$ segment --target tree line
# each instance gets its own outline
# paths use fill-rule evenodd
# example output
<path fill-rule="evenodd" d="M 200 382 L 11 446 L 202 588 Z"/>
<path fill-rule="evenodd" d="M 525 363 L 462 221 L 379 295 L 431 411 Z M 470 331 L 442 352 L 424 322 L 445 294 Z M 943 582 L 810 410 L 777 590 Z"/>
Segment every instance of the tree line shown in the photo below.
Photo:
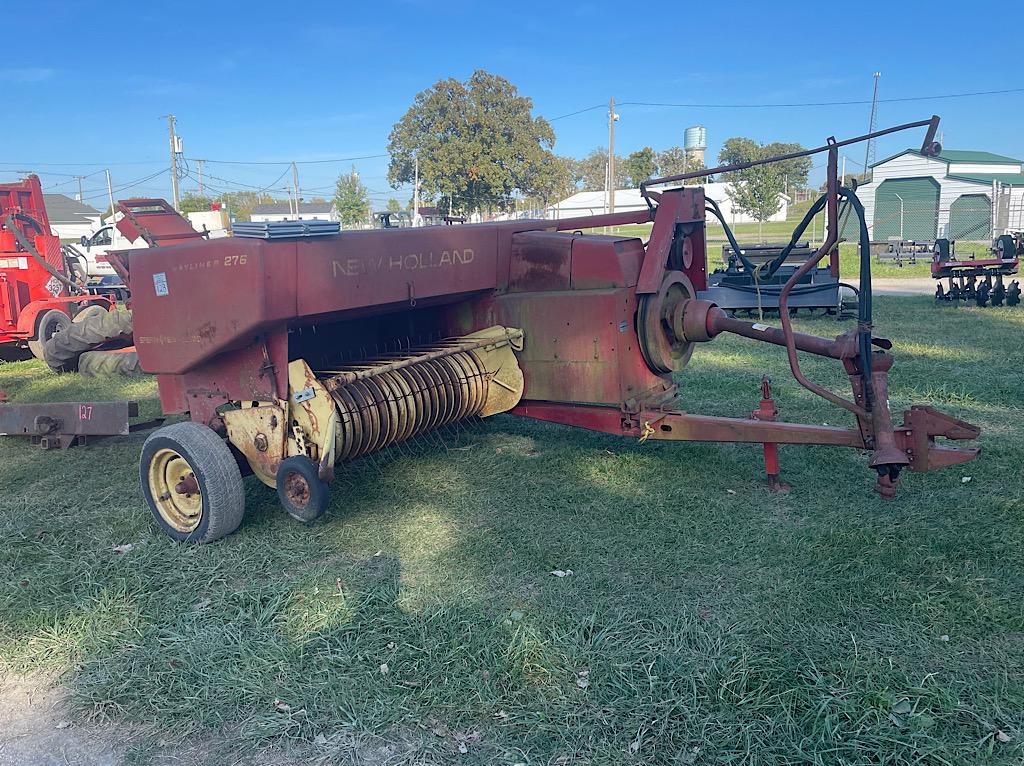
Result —
<path fill-rule="evenodd" d="M 390 131 L 388 181 L 394 189 L 419 179 L 421 204 L 438 206 L 460 214 L 511 210 L 519 199 L 532 207 L 545 206 L 579 191 L 605 190 L 608 161 L 607 149 L 597 148 L 581 159 L 555 154 L 555 132 L 546 118 L 532 115 L 533 102 L 504 78 L 478 69 L 464 82 L 450 77 L 417 94 L 411 106 Z M 806 187 L 811 165 L 811 158 L 800 158 L 728 174 L 726 178 L 735 204 L 758 220 L 766 220 L 778 210 L 784 190 Z M 623 157 L 615 157 L 615 188 L 634 188 L 651 178 L 701 170 L 704 166 L 689 159 L 681 146 L 671 146 L 659 150 L 646 146 Z M 367 221 L 370 211 L 370 196 L 353 168 L 338 177 L 333 199 L 343 223 L 348 227 Z M 732 164 L 799 150 L 799 144 L 760 144 L 748 138 L 736 137 L 725 140 L 717 163 Z M 220 197 L 237 219 L 247 220 L 255 204 L 275 201 L 270 195 L 253 192 L 230 192 Z M 191 194 L 182 199 L 182 209 L 207 209 L 214 200 Z M 402 207 L 395 198 L 386 205 L 393 213 Z"/>

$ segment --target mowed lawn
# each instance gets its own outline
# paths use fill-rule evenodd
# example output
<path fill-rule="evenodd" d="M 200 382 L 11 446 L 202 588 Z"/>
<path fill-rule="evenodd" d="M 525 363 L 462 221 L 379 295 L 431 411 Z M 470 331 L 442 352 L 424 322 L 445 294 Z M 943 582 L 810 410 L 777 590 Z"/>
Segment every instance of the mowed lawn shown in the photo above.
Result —
<path fill-rule="evenodd" d="M 211 763 L 228 763 L 268 747 L 304 762 L 479 764 L 1021 764 L 1024 748 L 1024 309 L 937 308 L 929 298 L 877 298 L 877 332 L 896 341 L 891 400 L 896 411 L 912 402 L 932 404 L 984 427 L 980 460 L 938 473 L 906 476 L 895 503 L 878 499 L 864 455 L 852 450 L 787 446 L 780 449 L 788 496 L 764 489 L 759 446 L 635 442 L 500 416 L 341 469 L 327 517 L 306 527 L 285 517 L 270 490 L 247 478 L 248 516 L 238 533 L 205 548 L 177 545 L 156 531 L 137 486 L 139 435 L 60 453 L 43 453 L 16 439 L 0 439 L 0 665 L 11 672 L 60 671 L 84 720 L 112 721 L 133 734 L 130 763 L 166 762 L 181 742 L 205 741 Z M 727 337 L 698 349 L 680 381 L 687 410 L 741 416 L 756 408 L 761 373 L 769 372 L 784 419 L 847 425 L 848 417 L 799 388 L 787 373 L 782 350 Z M 0 365 L 0 387 L 19 400 L 134 397 L 143 400 L 145 417 L 158 413 L 151 381 L 117 385 L 51 375 L 37 362 Z M 834 362 L 807 360 L 808 375 L 844 392 L 844 376 Z M 850 327 L 825 318 L 798 322 L 799 329 L 832 336 Z"/>

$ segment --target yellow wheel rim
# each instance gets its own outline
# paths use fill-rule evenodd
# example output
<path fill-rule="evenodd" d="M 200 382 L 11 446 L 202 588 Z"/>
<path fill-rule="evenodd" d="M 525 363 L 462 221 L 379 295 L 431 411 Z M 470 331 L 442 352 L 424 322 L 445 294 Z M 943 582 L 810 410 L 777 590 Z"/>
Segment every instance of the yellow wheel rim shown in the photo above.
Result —
<path fill-rule="evenodd" d="M 149 465 L 148 476 L 149 488 L 153 502 L 162 519 L 175 530 L 184 533 L 192 532 L 198 527 L 202 517 L 203 499 L 194 471 L 185 458 L 173 449 L 165 448 L 156 452 Z"/>

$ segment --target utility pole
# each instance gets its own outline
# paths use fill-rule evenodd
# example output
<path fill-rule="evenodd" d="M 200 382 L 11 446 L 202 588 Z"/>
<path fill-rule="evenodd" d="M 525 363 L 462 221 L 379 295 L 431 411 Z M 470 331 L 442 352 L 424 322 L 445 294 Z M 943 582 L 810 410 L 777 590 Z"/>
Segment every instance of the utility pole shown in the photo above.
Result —
<path fill-rule="evenodd" d="M 619 117 L 615 112 L 615 99 L 611 98 L 609 104 L 609 127 L 608 150 L 608 179 L 607 183 L 608 193 L 608 212 L 612 214 L 615 210 L 615 165 L 614 142 L 614 126 Z"/>
<path fill-rule="evenodd" d="M 843 155 L 842 160 L 841 180 L 840 185 L 845 187 L 846 179 L 846 159 L 847 159 L 846 155 Z"/>
<path fill-rule="evenodd" d="M 295 198 L 295 214 L 297 219 L 299 217 L 300 207 L 300 193 L 298 183 L 297 165 L 294 160 L 292 163 L 292 182 Z"/>
<path fill-rule="evenodd" d="M 413 226 L 417 226 L 421 223 L 419 219 L 420 197 L 419 166 L 418 155 L 415 158 L 414 183 L 413 208 L 413 214 L 412 216 Z"/>
<path fill-rule="evenodd" d="M 199 188 L 198 192 L 200 197 L 204 196 L 203 166 L 205 161 L 201 159 L 196 160 L 197 164 L 198 172 L 198 180 Z"/>
<path fill-rule="evenodd" d="M 83 193 L 82 182 L 85 176 L 74 176 L 77 180 L 78 184 L 78 201 L 81 202 L 83 201 Z"/>
<path fill-rule="evenodd" d="M 179 210 L 180 204 L 177 165 L 177 155 L 180 149 L 180 139 L 175 133 L 175 118 L 172 113 L 167 116 L 168 121 L 170 152 L 170 167 L 172 187 L 173 206 L 175 210 Z"/>
<path fill-rule="evenodd" d="M 111 212 L 111 219 L 110 223 L 113 227 L 116 224 L 114 200 L 112 192 L 112 187 L 109 169 L 105 170 L 108 192 L 108 196 Z"/>
<path fill-rule="evenodd" d="M 874 81 L 872 102 L 869 123 L 869 133 L 874 132 L 877 128 L 877 101 L 880 72 L 876 71 L 873 75 Z M 864 169 L 865 174 L 870 173 L 869 169 L 875 158 L 875 143 L 874 139 L 869 139 L 866 144 L 865 154 Z"/>

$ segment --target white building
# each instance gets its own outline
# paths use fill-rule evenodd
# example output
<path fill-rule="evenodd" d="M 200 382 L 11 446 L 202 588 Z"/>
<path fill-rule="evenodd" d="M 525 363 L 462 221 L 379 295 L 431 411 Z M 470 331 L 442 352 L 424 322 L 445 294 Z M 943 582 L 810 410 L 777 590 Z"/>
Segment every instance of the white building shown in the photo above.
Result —
<path fill-rule="evenodd" d="M 577 193 L 544 209 L 544 217 L 548 219 L 559 219 L 600 214 L 608 212 L 608 195 L 603 191 L 586 191 Z M 757 222 L 753 218 L 734 209 L 727 183 L 708 183 L 703 185 L 705 196 L 713 200 L 717 203 L 730 226 L 734 223 L 748 223 Z M 615 191 L 615 212 L 624 212 L 646 209 L 648 203 L 641 197 L 639 189 L 620 189 Z M 789 197 L 781 194 L 781 204 L 777 213 L 767 220 L 771 221 L 785 221 L 787 217 Z M 708 225 L 719 225 L 718 218 L 709 214 L 707 218 Z"/>
<path fill-rule="evenodd" d="M 938 237 L 980 241 L 989 240 L 996 233 L 1024 228 L 1024 175 L 1021 160 L 981 151 L 943 150 L 935 157 L 927 157 L 909 149 L 871 165 L 872 181 L 858 188 L 857 193 L 863 204 L 872 241 L 885 241 L 891 238 L 911 240 L 933 240 Z"/>
<path fill-rule="evenodd" d="M 53 233 L 61 239 L 79 241 L 82 236 L 91 236 L 100 226 L 101 213 L 90 206 L 62 194 L 43 194 L 47 215 Z"/>
<path fill-rule="evenodd" d="M 294 206 L 286 202 L 257 204 L 253 209 L 250 218 L 251 222 L 266 222 L 292 220 L 312 220 L 339 221 L 340 217 L 336 208 L 332 202 L 299 203 L 298 217 L 292 211 Z"/>

